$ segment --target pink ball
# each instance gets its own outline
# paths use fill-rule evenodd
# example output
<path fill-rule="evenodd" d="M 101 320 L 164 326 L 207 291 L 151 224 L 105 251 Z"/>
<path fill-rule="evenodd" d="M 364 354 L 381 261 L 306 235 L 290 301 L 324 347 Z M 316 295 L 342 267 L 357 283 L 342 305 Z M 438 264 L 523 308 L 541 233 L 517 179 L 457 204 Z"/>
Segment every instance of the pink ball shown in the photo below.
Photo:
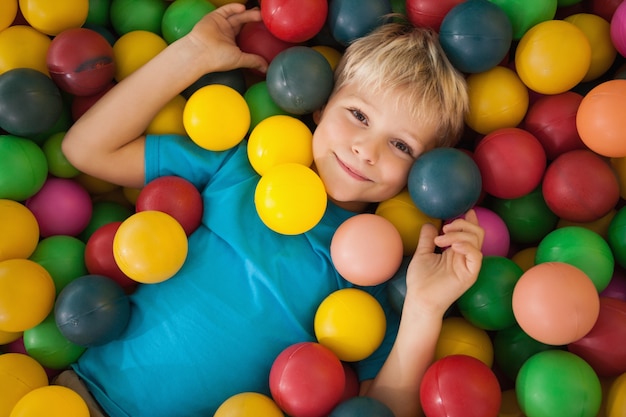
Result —
<path fill-rule="evenodd" d="M 544 262 L 536 265 L 527 270 L 519 279 L 514 289 L 512 299 L 512 305 L 515 318 L 524 332 L 534 339 L 542 343 L 556 346 L 569 344 L 585 336 L 593 327 L 599 315 L 600 307 L 599 295 L 591 279 L 580 269 L 570 264 L 561 262 Z"/>
<path fill-rule="evenodd" d="M 621 300 L 626 302 L 626 271 L 622 268 L 616 266 L 614 273 L 609 283 L 606 287 L 600 294 L 601 297 L 613 298 Z"/>
<path fill-rule="evenodd" d="M 610 34 L 612 42 L 615 47 L 622 56 L 626 56 L 626 2 L 622 1 L 616 9 L 610 21 Z"/>
<path fill-rule="evenodd" d="M 379 215 L 365 213 L 354 216 L 342 223 L 336 231 L 332 239 L 330 249 L 331 258 L 335 267 L 341 276 L 355 285 L 370 286 L 379 284 L 391 278 L 399 268 L 403 258 L 403 245 L 400 233 L 390 221 Z"/>
<path fill-rule="evenodd" d="M 39 191 L 24 203 L 34 215 L 39 225 L 41 238 L 58 235 L 78 236 L 87 226 L 91 218 L 93 207 L 91 198 L 86 189 L 74 180 L 50 177 L 47 180 Z"/>
<path fill-rule="evenodd" d="M 506 224 L 502 218 L 492 210 L 482 207 L 475 207 L 474 209 L 478 218 L 479 224 L 484 230 L 485 234 L 482 249 L 483 256 L 497 256 L 508 257 L 510 246 L 510 235 Z"/>

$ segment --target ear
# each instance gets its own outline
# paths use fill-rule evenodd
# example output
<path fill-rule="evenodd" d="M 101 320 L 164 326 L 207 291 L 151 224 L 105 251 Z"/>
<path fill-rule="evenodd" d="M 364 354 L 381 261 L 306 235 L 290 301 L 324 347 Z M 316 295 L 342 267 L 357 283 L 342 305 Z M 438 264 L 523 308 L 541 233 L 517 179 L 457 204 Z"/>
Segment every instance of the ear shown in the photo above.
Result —
<path fill-rule="evenodd" d="M 312 114 L 312 118 L 314 123 L 317 125 L 319 125 L 320 119 L 321 121 L 322 114 L 324 110 L 324 106 L 319 109 L 315 110 Z"/>

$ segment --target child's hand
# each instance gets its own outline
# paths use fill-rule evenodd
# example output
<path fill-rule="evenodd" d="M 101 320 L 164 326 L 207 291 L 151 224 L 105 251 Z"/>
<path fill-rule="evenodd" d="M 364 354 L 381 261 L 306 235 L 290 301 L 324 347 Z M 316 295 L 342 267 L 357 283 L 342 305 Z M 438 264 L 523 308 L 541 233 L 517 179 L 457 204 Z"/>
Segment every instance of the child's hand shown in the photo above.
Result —
<path fill-rule="evenodd" d="M 204 16 L 186 37 L 194 46 L 194 51 L 200 63 L 207 68 L 207 72 L 226 71 L 238 68 L 253 68 L 265 73 L 268 64 L 263 58 L 257 55 L 242 52 L 236 43 L 235 39 L 244 24 L 261 20 L 261 15 L 259 9 L 246 9 L 244 5 L 239 3 L 229 3 Z"/>
<path fill-rule="evenodd" d="M 478 224 L 478 220 L 475 212 L 471 210 L 463 217 L 443 226 L 443 234 L 439 235 L 437 229 L 431 224 L 424 225 L 421 231 L 417 249 L 407 270 L 407 292 L 405 302 L 405 310 L 410 309 L 418 314 L 422 313 L 441 315 L 475 282 L 481 267 L 482 261 L 481 249 L 484 237 L 484 231 Z M 444 249 L 442 253 L 435 253 L 436 246 Z"/>

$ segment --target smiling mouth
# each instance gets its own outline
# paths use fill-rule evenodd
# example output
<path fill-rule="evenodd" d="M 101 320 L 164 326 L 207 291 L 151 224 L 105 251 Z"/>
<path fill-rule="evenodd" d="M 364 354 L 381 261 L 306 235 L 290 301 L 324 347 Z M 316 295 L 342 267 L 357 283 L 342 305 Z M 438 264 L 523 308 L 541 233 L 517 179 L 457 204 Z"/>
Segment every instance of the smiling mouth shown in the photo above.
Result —
<path fill-rule="evenodd" d="M 366 177 L 360 173 L 344 163 L 336 154 L 335 156 L 340 167 L 351 177 L 359 181 L 364 181 L 371 182 L 372 180 Z"/>

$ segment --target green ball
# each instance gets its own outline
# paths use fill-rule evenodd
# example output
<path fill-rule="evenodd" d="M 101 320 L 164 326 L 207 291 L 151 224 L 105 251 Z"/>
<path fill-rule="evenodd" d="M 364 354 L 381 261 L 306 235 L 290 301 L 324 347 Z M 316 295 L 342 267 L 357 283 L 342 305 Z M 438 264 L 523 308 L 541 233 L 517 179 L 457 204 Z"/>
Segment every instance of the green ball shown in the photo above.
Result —
<path fill-rule="evenodd" d="M 609 245 L 613 252 L 616 262 L 622 267 L 626 268 L 626 207 L 622 207 L 614 216 L 609 225 L 607 238 Z"/>
<path fill-rule="evenodd" d="M 91 218 L 89 223 L 79 236 L 82 241 L 86 243 L 94 232 L 106 224 L 119 221 L 124 221 L 133 214 L 133 211 L 128 207 L 116 202 L 110 201 L 97 201 L 93 203 L 93 209 Z"/>
<path fill-rule="evenodd" d="M 614 257 L 608 242 L 597 233 L 584 227 L 574 226 L 569 226 L 554 230 L 544 237 L 538 245 L 534 263 L 553 262 L 564 262 L 577 267 L 587 274 L 599 292 L 603 291 L 608 285 L 613 275 L 615 263 Z"/>
<path fill-rule="evenodd" d="M 516 393 L 520 407 L 526 416 L 537 417 L 555 417 L 560 416 L 595 417 L 600 409 L 602 394 L 601 384 L 598 377 L 590 365 L 577 355 L 563 350 L 547 350 L 536 354 L 527 360 L 521 368 L 516 379 Z"/>
<path fill-rule="evenodd" d="M 61 334 L 56 324 L 54 314 L 50 314 L 45 320 L 36 326 L 23 332 L 23 342 L 27 353 L 45 367 L 56 370 L 64 369 L 77 360 L 84 352 L 86 348 L 75 344 L 71 342 Z"/>
<path fill-rule="evenodd" d="M 85 24 L 90 25 L 96 25 L 105 27 L 110 25 L 110 21 L 109 12 L 111 4 L 111 0 L 89 0 L 89 6 L 88 13 Z"/>
<path fill-rule="evenodd" d="M 511 22 L 513 29 L 513 39 L 518 40 L 532 27 L 541 22 L 554 19 L 557 9 L 557 0 L 489 0 L 493 3 L 501 7 Z"/>
<path fill-rule="evenodd" d="M 497 331 L 493 336 L 494 362 L 507 378 L 514 382 L 518 373 L 523 364 L 532 356 L 537 353 L 554 348 L 554 346 L 548 345 L 538 341 L 528 335 L 519 325 L 516 324 L 508 328 Z"/>
<path fill-rule="evenodd" d="M 190 32 L 197 22 L 205 15 L 216 9 L 214 5 L 208 1 L 204 0 L 176 0 L 169 5 L 165 11 L 162 19 L 161 28 L 163 36 L 167 43 L 171 43 L 179 39 Z"/>
<path fill-rule="evenodd" d="M 47 159 L 42 149 L 35 143 L 31 140 L 11 135 L 0 135 L 0 179 L 0 198 L 18 201 L 22 201 L 32 196 L 40 190 L 46 180 L 48 173 Z"/>
<path fill-rule="evenodd" d="M 47 140 L 43 144 L 42 148 L 47 160 L 48 168 L 51 175 L 62 178 L 72 178 L 76 176 L 80 173 L 67 159 L 62 151 L 61 145 L 66 132 L 60 132 L 54 134 Z"/>
<path fill-rule="evenodd" d="M 499 330 L 507 328 L 516 323 L 512 306 L 512 296 L 515 285 L 524 272 L 513 260 L 499 256 L 484 256 L 482 266 L 476 281 L 457 301 L 457 305 L 462 315 L 471 323 L 477 327 L 486 330 Z"/>
<path fill-rule="evenodd" d="M 262 81 L 252 85 L 245 91 L 244 96 L 249 108 L 251 117 L 251 122 L 250 131 L 252 131 L 257 124 L 268 117 L 276 115 L 292 115 L 278 106 L 271 97 L 268 90 L 266 81 Z"/>
<path fill-rule="evenodd" d="M 159 0 L 112 0 L 110 8 L 110 17 L 111 25 L 117 34 L 121 36 L 132 31 L 141 30 L 151 32 L 161 36 L 161 22 L 167 6 L 166 2 Z"/>
<path fill-rule="evenodd" d="M 84 257 L 85 253 L 86 244 L 77 238 L 65 235 L 56 235 L 42 239 L 29 259 L 37 263 L 46 269 L 52 278 L 55 285 L 57 296 L 64 287 L 75 279 L 88 273 Z"/>

